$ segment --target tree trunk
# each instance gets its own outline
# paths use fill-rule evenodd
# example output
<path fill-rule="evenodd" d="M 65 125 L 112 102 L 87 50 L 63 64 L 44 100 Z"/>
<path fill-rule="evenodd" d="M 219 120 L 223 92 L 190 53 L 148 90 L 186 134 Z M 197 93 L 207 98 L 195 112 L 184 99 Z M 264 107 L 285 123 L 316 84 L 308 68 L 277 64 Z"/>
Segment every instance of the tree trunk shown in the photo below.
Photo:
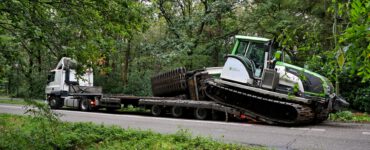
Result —
<path fill-rule="evenodd" d="M 122 76 L 123 83 L 125 86 L 128 82 L 129 65 L 129 61 L 131 52 L 131 41 L 132 41 L 130 37 L 128 40 L 128 43 L 127 48 L 124 55 L 124 63 L 123 65 Z"/>
<path fill-rule="evenodd" d="M 219 56 L 221 45 L 220 41 L 216 39 L 215 38 L 216 42 L 214 48 L 213 54 L 212 58 L 213 56 L 213 66 L 217 67 L 219 64 Z M 220 13 L 219 13 L 216 15 L 217 27 L 216 31 L 215 36 L 214 38 L 219 37 L 223 34 L 222 31 L 222 23 L 221 21 L 222 17 Z"/>
<path fill-rule="evenodd" d="M 38 48 L 37 62 L 38 64 L 38 73 L 40 74 L 42 70 L 42 59 L 41 48 Z"/>
<path fill-rule="evenodd" d="M 33 51 L 29 51 L 28 62 L 29 63 L 28 70 L 25 76 L 26 76 L 28 83 L 29 84 L 27 96 L 30 98 L 33 96 L 34 87 L 33 82 L 33 64 L 34 66 L 33 56 L 34 56 L 32 52 Z M 17 68 L 17 74 L 19 74 L 19 68 Z M 18 92 L 17 94 L 19 94 Z"/>
<path fill-rule="evenodd" d="M 7 90 L 7 94 L 8 96 L 11 92 L 12 94 L 12 90 L 11 87 L 14 87 L 12 86 L 12 82 L 11 78 L 12 80 L 12 75 L 10 75 L 12 74 L 8 75 L 8 81 Z"/>

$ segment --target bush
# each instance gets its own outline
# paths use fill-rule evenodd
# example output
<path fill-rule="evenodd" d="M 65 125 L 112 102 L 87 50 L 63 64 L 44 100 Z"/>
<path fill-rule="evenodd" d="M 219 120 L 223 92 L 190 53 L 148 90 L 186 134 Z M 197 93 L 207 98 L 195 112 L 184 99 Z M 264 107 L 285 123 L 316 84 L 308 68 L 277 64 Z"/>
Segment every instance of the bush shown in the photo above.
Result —
<path fill-rule="evenodd" d="M 230 144 L 226 144 L 215 141 L 208 138 L 198 137 L 192 137 L 190 133 L 186 130 L 179 130 L 176 134 L 164 135 L 152 132 L 153 131 L 139 131 L 131 129 L 124 129 L 114 126 L 107 127 L 102 125 L 95 125 L 91 123 L 66 123 L 56 120 L 52 121 L 46 118 L 48 117 L 42 118 L 31 116 L 20 116 L 5 114 L 0 114 L 0 133 L 3 133 L 0 137 L 0 149 L 264 149 L 260 147 L 245 147 L 240 145 Z"/>
<path fill-rule="evenodd" d="M 348 111 L 343 111 L 333 114 L 330 115 L 330 120 L 337 121 L 349 121 L 353 119 L 353 115 L 352 112 Z"/>
<path fill-rule="evenodd" d="M 340 111 L 342 112 L 333 113 L 335 114 L 330 114 L 329 119 L 333 121 L 337 121 L 354 122 L 370 122 L 370 116 L 366 113 L 353 113 L 350 111 Z"/>
<path fill-rule="evenodd" d="M 144 71 L 142 72 L 133 72 L 129 74 L 129 78 L 128 83 L 124 88 L 124 93 L 126 94 L 140 96 L 148 96 L 152 95 L 151 87 L 151 83 L 150 79 L 152 75 L 153 74 L 149 71 Z"/>
<path fill-rule="evenodd" d="M 366 87 L 364 88 L 359 88 L 348 92 L 347 96 L 349 101 L 351 102 L 352 107 L 362 111 L 369 112 L 370 112 L 370 87 Z"/>

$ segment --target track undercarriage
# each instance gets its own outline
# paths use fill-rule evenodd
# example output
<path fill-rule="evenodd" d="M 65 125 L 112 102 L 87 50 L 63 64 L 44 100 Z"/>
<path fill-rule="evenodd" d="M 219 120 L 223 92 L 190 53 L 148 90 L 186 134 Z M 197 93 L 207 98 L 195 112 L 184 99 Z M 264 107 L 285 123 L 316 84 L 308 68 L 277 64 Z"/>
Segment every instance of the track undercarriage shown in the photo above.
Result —
<path fill-rule="evenodd" d="M 295 124 L 304 124 L 313 122 L 315 119 L 315 115 L 314 110 L 309 106 L 311 105 L 289 102 L 293 100 L 288 99 L 275 97 L 267 95 L 246 89 L 236 87 L 231 84 L 228 84 L 217 82 L 221 80 L 208 80 L 207 83 L 206 95 L 213 100 L 224 105 L 237 108 L 240 110 L 245 111 L 245 115 L 258 120 L 269 123 L 288 124 L 286 125 Z"/>

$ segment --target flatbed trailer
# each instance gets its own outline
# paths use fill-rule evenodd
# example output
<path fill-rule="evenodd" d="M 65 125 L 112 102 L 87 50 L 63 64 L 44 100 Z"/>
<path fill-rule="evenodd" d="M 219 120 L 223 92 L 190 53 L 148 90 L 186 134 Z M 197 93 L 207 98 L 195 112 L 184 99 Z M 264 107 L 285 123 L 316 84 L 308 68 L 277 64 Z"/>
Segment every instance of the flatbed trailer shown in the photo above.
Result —
<path fill-rule="evenodd" d="M 195 118 L 203 120 L 206 119 L 217 119 L 221 116 L 225 116 L 226 122 L 230 116 L 238 118 L 242 118 L 246 112 L 230 107 L 219 104 L 213 101 L 197 100 L 182 99 L 175 97 L 144 97 L 136 96 L 114 95 L 107 95 L 100 100 L 99 108 L 106 108 L 106 110 L 110 111 L 131 105 L 134 107 L 142 107 L 150 110 L 151 114 L 154 116 L 160 116 L 166 113 L 170 114 L 174 117 L 178 118 L 189 114 L 194 115 Z"/>
<path fill-rule="evenodd" d="M 151 106 L 151 111 L 152 115 L 156 116 L 156 114 L 153 109 L 153 107 L 159 106 L 163 109 L 170 108 L 168 109 L 173 117 L 180 117 L 178 113 L 176 114 L 175 110 L 173 109 L 180 108 L 193 110 L 193 114 L 196 119 L 202 119 L 200 120 L 206 119 L 210 117 L 213 119 L 218 119 L 220 116 L 220 114 L 224 114 L 225 118 L 225 122 L 226 121 L 228 120 L 228 116 L 231 116 L 239 118 L 244 118 L 240 116 L 243 116 L 244 112 L 238 110 L 234 108 L 222 105 L 217 103 L 213 101 L 205 101 L 183 100 L 170 100 L 150 99 L 140 99 L 139 101 L 139 105 L 142 105 Z"/>

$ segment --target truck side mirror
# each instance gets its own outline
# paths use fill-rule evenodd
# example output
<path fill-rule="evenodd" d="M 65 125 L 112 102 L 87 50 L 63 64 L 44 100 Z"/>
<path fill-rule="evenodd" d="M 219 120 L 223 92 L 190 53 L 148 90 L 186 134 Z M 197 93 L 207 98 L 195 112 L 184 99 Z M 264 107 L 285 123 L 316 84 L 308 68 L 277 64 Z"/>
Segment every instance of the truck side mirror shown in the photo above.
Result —
<path fill-rule="evenodd" d="M 70 69 L 67 68 L 65 74 L 65 83 L 69 84 L 70 82 Z"/>

